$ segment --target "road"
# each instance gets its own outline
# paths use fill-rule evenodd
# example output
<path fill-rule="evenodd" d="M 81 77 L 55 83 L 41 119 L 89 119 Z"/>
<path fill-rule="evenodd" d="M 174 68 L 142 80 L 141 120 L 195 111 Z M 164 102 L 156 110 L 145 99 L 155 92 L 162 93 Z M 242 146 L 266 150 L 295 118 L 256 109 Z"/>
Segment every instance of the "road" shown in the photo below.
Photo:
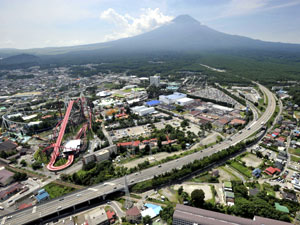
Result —
<path fill-rule="evenodd" d="M 259 85 L 261 89 L 265 92 L 269 99 L 267 109 L 257 121 L 253 121 L 241 132 L 232 136 L 230 140 L 226 140 L 218 144 L 204 150 L 183 157 L 179 159 L 170 161 L 163 164 L 162 165 L 149 168 L 134 174 L 127 175 L 127 180 L 129 184 L 132 184 L 151 179 L 156 175 L 162 174 L 176 168 L 180 168 L 184 165 L 211 155 L 238 143 L 244 140 L 256 132 L 261 129 L 262 125 L 267 123 L 267 121 L 271 118 L 276 106 L 276 102 L 273 94 L 268 89 L 263 86 Z M 93 186 L 65 196 L 63 200 L 57 199 L 52 200 L 39 205 L 22 210 L 9 215 L 7 215 L 13 217 L 7 220 L 7 217 L 2 218 L 2 222 L 6 220 L 5 224 L 16 225 L 27 223 L 35 220 L 40 217 L 44 217 L 67 208 L 71 208 L 80 203 L 86 202 L 95 198 L 98 196 L 103 196 L 118 191 L 123 190 L 124 186 L 124 178 L 118 178 Z"/>

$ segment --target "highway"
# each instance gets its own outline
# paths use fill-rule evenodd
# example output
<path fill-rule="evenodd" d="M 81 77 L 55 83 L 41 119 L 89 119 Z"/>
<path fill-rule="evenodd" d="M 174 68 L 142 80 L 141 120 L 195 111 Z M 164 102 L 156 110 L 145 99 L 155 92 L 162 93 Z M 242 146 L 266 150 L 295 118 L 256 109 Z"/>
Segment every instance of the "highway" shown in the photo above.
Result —
<path fill-rule="evenodd" d="M 18 225 L 28 223 L 40 218 L 60 211 L 67 208 L 73 207 L 78 204 L 86 202 L 99 196 L 103 196 L 118 191 L 123 190 L 124 186 L 124 177 L 98 184 L 93 186 L 70 194 L 60 198 L 54 199 L 49 201 L 8 215 L 2 218 L 2 224 Z M 153 178 L 154 175 L 162 174 L 175 168 L 180 168 L 184 165 L 207 156 L 209 156 L 230 146 L 236 144 L 250 136 L 260 129 L 271 117 L 274 111 L 275 111 L 276 103 L 274 96 L 268 89 L 263 86 L 259 85 L 263 92 L 265 92 L 269 99 L 267 109 L 257 121 L 252 121 L 247 127 L 237 134 L 234 135 L 230 138 L 210 148 L 188 155 L 176 160 L 170 161 L 159 166 L 152 167 L 144 170 L 138 173 L 127 175 L 128 184 L 132 184 Z"/>

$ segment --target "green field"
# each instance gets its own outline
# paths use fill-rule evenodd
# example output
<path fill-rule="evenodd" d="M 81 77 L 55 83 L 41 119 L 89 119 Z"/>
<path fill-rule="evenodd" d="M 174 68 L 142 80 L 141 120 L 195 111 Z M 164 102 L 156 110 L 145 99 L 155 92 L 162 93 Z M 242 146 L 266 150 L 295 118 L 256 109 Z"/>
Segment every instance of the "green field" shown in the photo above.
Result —
<path fill-rule="evenodd" d="M 300 161 L 300 157 L 297 157 L 293 155 L 291 155 L 291 160 L 295 162 L 299 162 Z"/>
<path fill-rule="evenodd" d="M 294 148 L 289 148 L 289 153 L 292 154 L 300 156 L 300 148 L 292 149 Z"/>
<path fill-rule="evenodd" d="M 62 196 L 71 192 L 75 190 L 74 188 L 64 186 L 53 183 L 51 183 L 47 184 L 47 185 L 43 187 L 49 194 L 50 195 L 50 199 L 56 198 Z"/>
<path fill-rule="evenodd" d="M 232 167 L 241 173 L 245 176 L 249 178 L 253 177 L 252 176 L 251 170 L 239 163 L 239 162 L 234 161 L 230 163 L 231 168 Z"/>
<path fill-rule="evenodd" d="M 219 182 L 218 178 L 212 176 L 212 175 L 207 172 L 205 173 L 203 173 L 193 178 L 191 181 L 199 183 L 217 183 Z"/>

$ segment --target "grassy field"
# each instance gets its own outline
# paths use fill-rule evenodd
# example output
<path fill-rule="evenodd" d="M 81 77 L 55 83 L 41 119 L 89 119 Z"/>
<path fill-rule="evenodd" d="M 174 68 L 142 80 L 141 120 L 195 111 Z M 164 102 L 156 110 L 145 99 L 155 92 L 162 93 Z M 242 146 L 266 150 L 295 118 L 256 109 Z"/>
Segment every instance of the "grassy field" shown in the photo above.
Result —
<path fill-rule="evenodd" d="M 300 161 L 300 157 L 297 157 L 293 155 L 291 155 L 291 160 L 295 162 L 299 162 Z"/>
<path fill-rule="evenodd" d="M 71 192 L 75 190 L 74 188 L 63 186 L 57 184 L 51 183 L 47 184 L 47 185 L 43 187 L 49 194 L 51 199 L 56 198 Z"/>
<path fill-rule="evenodd" d="M 300 148 L 292 149 L 294 148 L 289 148 L 289 153 L 300 156 Z"/>
<path fill-rule="evenodd" d="M 199 183 L 217 183 L 219 182 L 218 178 L 213 177 L 212 175 L 206 172 L 207 173 L 203 173 L 193 178 L 192 179 L 191 181 Z"/>
<path fill-rule="evenodd" d="M 239 162 L 234 161 L 230 163 L 231 168 L 232 167 L 241 173 L 245 176 L 249 178 L 253 177 L 252 176 L 251 170 L 239 163 Z"/>

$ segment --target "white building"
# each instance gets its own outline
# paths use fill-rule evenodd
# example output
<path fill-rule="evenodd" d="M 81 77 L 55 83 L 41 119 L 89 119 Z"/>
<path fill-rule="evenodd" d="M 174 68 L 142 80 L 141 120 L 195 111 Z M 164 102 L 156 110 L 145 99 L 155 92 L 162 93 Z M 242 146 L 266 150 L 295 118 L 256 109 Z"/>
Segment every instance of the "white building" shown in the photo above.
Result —
<path fill-rule="evenodd" d="M 132 112 L 138 114 L 139 116 L 143 116 L 148 114 L 153 113 L 155 112 L 155 108 L 153 107 L 137 106 L 132 108 L 131 107 Z"/>
<path fill-rule="evenodd" d="M 159 87 L 160 83 L 160 76 L 154 75 L 156 76 L 150 76 L 150 87 L 152 85 L 158 87 Z"/>
<path fill-rule="evenodd" d="M 160 95 L 159 97 L 159 101 L 160 101 L 165 104 L 172 104 L 177 103 L 175 102 L 182 98 L 184 98 L 188 95 L 182 93 L 176 92 L 172 93 L 174 94 L 169 95 L 165 96 L 167 95 Z"/>
<path fill-rule="evenodd" d="M 176 101 L 176 104 L 183 106 L 188 105 L 194 102 L 194 99 L 186 97 L 182 98 L 181 98 Z"/>
<path fill-rule="evenodd" d="M 63 152 L 70 152 L 75 151 L 80 149 L 81 140 L 79 139 L 74 139 L 76 140 L 71 140 L 66 143 Z"/>
<path fill-rule="evenodd" d="M 99 92 L 95 95 L 98 97 L 106 97 L 111 95 L 111 93 L 106 91 L 103 91 Z"/>

